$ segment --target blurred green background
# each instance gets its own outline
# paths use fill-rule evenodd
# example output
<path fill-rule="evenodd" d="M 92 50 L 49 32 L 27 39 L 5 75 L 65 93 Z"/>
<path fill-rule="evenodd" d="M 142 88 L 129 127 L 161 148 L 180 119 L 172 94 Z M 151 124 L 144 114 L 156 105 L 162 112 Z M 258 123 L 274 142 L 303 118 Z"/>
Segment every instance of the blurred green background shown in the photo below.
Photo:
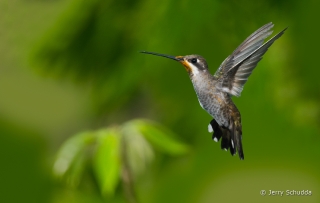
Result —
<path fill-rule="evenodd" d="M 158 153 L 153 163 L 142 176 L 134 182 L 139 202 L 183 202 L 187 203 L 232 202 L 320 202 L 320 104 L 320 89 L 318 57 L 320 29 L 318 25 L 320 1 L 287 1 L 283 0 L 241 1 L 182 1 L 76 0 L 0 0 L 0 161 L 0 202 L 91 202 L 125 202 L 119 187 L 115 199 L 104 199 L 93 185 L 84 181 L 78 188 L 69 187 L 53 176 L 52 169 L 56 154 L 63 142 L 73 135 L 86 130 L 95 130 L 107 126 L 120 124 L 134 118 L 147 118 L 162 124 L 178 135 L 177 139 L 191 147 L 191 152 L 179 157 L 172 157 Z M 206 127 L 211 119 L 200 107 L 187 73 L 180 64 L 163 58 L 139 54 L 140 49 L 174 55 L 199 54 L 206 58 L 212 74 L 229 54 L 251 33 L 268 22 L 275 23 L 274 34 L 289 26 L 288 30 L 268 51 L 246 84 L 241 97 L 233 99 L 242 115 L 244 152 L 246 159 L 242 161 L 221 150 L 220 145 L 212 141 Z M 282 197 L 260 196 L 260 190 L 312 190 L 312 196 L 286 196 Z"/>

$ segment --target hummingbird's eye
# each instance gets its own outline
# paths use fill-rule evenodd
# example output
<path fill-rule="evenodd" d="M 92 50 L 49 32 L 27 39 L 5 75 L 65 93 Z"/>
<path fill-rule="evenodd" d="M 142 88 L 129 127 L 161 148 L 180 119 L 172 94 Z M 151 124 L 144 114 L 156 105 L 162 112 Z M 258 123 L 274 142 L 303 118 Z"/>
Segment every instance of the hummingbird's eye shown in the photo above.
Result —
<path fill-rule="evenodd" d="M 192 58 L 191 61 L 193 64 L 197 63 L 198 59 L 196 58 Z"/>

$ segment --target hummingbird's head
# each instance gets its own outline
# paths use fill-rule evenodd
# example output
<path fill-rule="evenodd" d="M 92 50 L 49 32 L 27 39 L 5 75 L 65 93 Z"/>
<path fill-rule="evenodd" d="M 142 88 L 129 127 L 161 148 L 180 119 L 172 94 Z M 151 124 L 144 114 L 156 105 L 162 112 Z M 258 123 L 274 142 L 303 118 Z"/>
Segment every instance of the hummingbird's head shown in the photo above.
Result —
<path fill-rule="evenodd" d="M 204 58 L 198 55 L 188 55 L 184 56 L 177 56 L 176 58 L 180 59 L 180 61 L 179 62 L 183 64 L 183 65 L 186 69 L 189 74 L 196 75 L 200 72 L 205 72 L 209 69 L 208 68 L 207 64 Z"/>
<path fill-rule="evenodd" d="M 162 54 L 152 52 L 142 51 L 140 52 L 142 53 L 156 55 L 156 56 L 160 56 L 172 59 L 177 61 L 181 63 L 185 68 L 189 74 L 190 75 L 195 76 L 201 72 L 205 72 L 209 69 L 208 68 L 207 64 L 204 58 L 198 55 L 194 55 L 178 56 L 173 56 Z"/>

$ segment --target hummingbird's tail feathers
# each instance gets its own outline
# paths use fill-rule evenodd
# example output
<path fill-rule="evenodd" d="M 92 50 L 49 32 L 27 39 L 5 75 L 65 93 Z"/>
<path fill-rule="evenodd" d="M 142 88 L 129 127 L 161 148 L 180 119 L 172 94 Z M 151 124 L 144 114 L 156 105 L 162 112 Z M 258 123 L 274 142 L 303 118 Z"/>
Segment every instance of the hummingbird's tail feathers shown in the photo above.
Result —
<path fill-rule="evenodd" d="M 241 128 L 242 128 L 240 123 L 236 122 L 234 122 L 230 130 L 231 134 L 231 142 L 233 149 L 234 147 L 235 154 L 237 150 L 238 151 L 239 157 L 242 160 L 244 160 L 244 155 L 242 147 L 242 132 Z"/>
<path fill-rule="evenodd" d="M 226 152 L 230 147 L 230 152 L 232 156 L 236 154 L 236 151 L 233 144 L 232 145 L 231 135 L 230 131 L 226 128 L 222 128 L 224 129 L 224 134 L 222 138 L 221 145 L 221 149 L 225 150 Z"/>
<path fill-rule="evenodd" d="M 222 149 L 226 151 L 230 150 L 231 155 L 234 156 L 238 150 L 240 158 L 240 159 L 244 159 L 243 154 L 241 140 L 241 128 L 240 126 L 240 131 L 238 130 L 233 131 L 235 130 L 233 129 L 238 129 L 239 127 L 229 129 L 218 124 L 214 118 L 209 124 L 208 128 L 209 132 L 214 132 L 212 136 L 212 139 L 216 142 L 218 142 L 221 138 L 221 149 Z M 240 137 L 240 141 L 238 141 L 237 137 Z M 240 147 L 239 144 L 236 144 L 236 143 L 240 143 Z"/>
<path fill-rule="evenodd" d="M 236 149 L 234 145 L 234 143 L 232 139 L 229 139 L 230 151 L 230 152 L 233 157 L 236 153 Z M 228 133 L 230 133 L 229 130 Z"/>
<path fill-rule="evenodd" d="M 230 146 L 230 152 L 233 157 L 236 153 L 237 152 L 235 143 L 237 143 L 237 140 L 235 138 L 234 128 L 232 127 L 233 125 L 228 129 L 228 132 L 230 135 L 229 141 L 230 143 L 231 148 Z"/>
<path fill-rule="evenodd" d="M 230 139 L 228 139 L 225 137 L 223 137 L 221 143 L 221 149 L 226 150 L 224 151 L 228 151 L 228 150 L 230 147 Z"/>
<path fill-rule="evenodd" d="M 223 129 L 221 129 L 217 122 L 216 122 L 214 118 L 209 124 L 208 129 L 210 133 L 213 132 L 214 132 L 212 136 L 212 140 L 215 140 L 213 141 L 218 142 L 223 135 Z"/>

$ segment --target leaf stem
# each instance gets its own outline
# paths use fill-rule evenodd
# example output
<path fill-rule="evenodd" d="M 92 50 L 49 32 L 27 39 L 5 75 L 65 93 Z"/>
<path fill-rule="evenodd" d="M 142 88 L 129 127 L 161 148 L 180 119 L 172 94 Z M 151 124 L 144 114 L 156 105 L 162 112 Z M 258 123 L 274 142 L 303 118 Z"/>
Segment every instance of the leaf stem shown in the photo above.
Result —
<path fill-rule="evenodd" d="M 132 172 L 129 165 L 127 154 L 127 149 L 125 137 L 123 137 L 122 142 L 121 151 L 122 161 L 122 165 L 121 176 L 123 184 L 122 184 L 124 192 L 125 197 L 128 201 L 130 203 L 137 203 L 136 193 L 135 192 L 134 188 L 134 184 Z"/>

